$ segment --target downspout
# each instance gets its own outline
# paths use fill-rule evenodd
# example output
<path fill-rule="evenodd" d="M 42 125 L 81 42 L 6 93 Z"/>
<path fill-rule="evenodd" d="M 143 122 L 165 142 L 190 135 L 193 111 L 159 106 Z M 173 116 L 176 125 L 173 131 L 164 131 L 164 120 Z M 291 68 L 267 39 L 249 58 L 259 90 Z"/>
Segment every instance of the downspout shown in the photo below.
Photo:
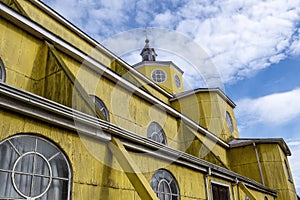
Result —
<path fill-rule="evenodd" d="M 236 195 L 234 189 L 234 187 L 237 187 L 238 190 L 238 179 L 236 178 L 234 183 L 230 186 L 232 186 L 232 192 L 233 200 L 236 200 Z"/>
<path fill-rule="evenodd" d="M 211 174 L 211 168 L 208 168 L 207 173 L 207 175 L 206 173 L 204 178 L 205 180 L 205 184 L 206 192 L 207 200 L 210 200 L 210 197 L 209 184 L 208 178 Z"/>
<path fill-rule="evenodd" d="M 258 152 L 257 147 L 254 141 L 253 144 L 254 148 L 256 156 L 256 157 L 258 164 L 259 171 L 261 179 L 261 182 L 264 186 L 265 184 L 264 178 L 261 165 Z"/>

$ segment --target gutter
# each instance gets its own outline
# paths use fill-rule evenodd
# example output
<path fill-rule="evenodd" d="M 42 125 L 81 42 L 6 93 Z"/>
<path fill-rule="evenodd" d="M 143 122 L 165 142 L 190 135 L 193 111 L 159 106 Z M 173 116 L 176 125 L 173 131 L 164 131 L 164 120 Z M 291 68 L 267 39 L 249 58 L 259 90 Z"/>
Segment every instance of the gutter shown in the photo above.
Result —
<path fill-rule="evenodd" d="M 224 168 L 201 159 L 184 152 L 172 148 L 123 129 L 115 125 L 86 114 L 31 93 L 17 89 L 4 83 L 0 83 L 0 107 L 16 113 L 34 118 L 75 132 L 90 137 L 105 143 L 111 141 L 112 137 L 120 138 L 123 145 L 130 150 L 130 149 L 151 155 L 160 159 L 169 161 L 190 168 L 199 172 L 211 175 L 213 177 L 217 177 L 231 182 L 235 182 L 238 180 L 244 183 L 247 187 L 275 196 L 277 195 L 277 191 L 271 189 L 253 180 Z"/>

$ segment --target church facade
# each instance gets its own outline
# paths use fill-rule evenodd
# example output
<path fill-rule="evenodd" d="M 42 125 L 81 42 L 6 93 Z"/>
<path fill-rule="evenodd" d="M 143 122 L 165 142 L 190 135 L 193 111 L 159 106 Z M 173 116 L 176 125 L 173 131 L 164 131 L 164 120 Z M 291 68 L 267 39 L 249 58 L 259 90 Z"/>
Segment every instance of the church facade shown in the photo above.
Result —
<path fill-rule="evenodd" d="M 158 61 L 148 38 L 141 52 L 141 62 L 131 66 L 125 62 L 38 0 L 0 0 L 0 184 L 0 199 L 47 199 L 51 200 L 72 199 L 126 199 L 237 200 L 298 200 L 288 160 L 291 153 L 283 138 L 239 138 L 234 112 L 235 104 L 220 88 L 201 88 L 185 92 L 183 84 L 183 71 L 173 61 Z"/>

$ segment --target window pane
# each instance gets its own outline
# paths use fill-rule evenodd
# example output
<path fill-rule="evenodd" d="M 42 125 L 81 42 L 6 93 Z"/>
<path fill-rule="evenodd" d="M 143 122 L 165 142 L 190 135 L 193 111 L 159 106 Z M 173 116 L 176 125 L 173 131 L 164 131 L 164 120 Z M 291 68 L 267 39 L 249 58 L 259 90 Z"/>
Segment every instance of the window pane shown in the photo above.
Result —
<path fill-rule="evenodd" d="M 28 196 L 30 196 L 31 192 L 31 186 L 32 180 L 32 176 L 30 175 L 15 174 L 13 179 L 15 183 L 16 187 L 16 191 L 17 190 L 22 194 Z"/>
<path fill-rule="evenodd" d="M 35 196 L 33 197 L 39 196 L 45 192 L 50 182 L 50 179 L 49 178 L 39 177 L 34 177 L 33 182 L 33 184 L 31 196 Z"/>
<path fill-rule="evenodd" d="M 45 200 L 60 200 L 67 199 L 68 193 L 67 194 L 68 188 L 68 183 L 67 181 L 59 180 L 53 180 L 51 185 L 47 193 L 40 198 L 40 199 Z"/>
<path fill-rule="evenodd" d="M 53 146 L 48 144 L 49 143 L 43 140 L 38 140 L 37 147 L 37 152 L 41 153 L 42 155 L 48 159 L 49 159 L 59 151 Z"/>
<path fill-rule="evenodd" d="M 0 199 L 9 198 L 19 198 L 21 197 L 16 191 L 13 186 L 11 174 L 12 173 L 0 172 L 0 182 L 6 184 L 2 184 L 0 188 Z"/>
<path fill-rule="evenodd" d="M 1 159 L 0 165 L 0 169 L 4 169 L 7 170 L 12 169 L 15 162 L 19 156 L 13 148 L 9 143 L 8 141 L 7 141 L 0 145 L 0 161 Z"/>
<path fill-rule="evenodd" d="M 14 138 L 10 140 L 14 146 L 19 152 L 19 153 L 23 154 L 27 152 L 34 151 L 35 151 L 36 143 L 36 139 L 32 137 L 17 137 L 15 138 Z"/>
<path fill-rule="evenodd" d="M 55 177 L 59 177 L 68 178 L 68 168 L 69 168 L 66 162 L 64 157 L 62 157 L 64 156 L 60 154 L 54 158 L 50 161 L 50 163 L 52 170 L 52 176 Z"/>
<path fill-rule="evenodd" d="M 46 161 L 41 157 L 36 155 L 35 158 L 34 170 L 34 174 L 46 176 L 50 176 L 50 170 L 48 165 Z"/>
<path fill-rule="evenodd" d="M 30 155 L 26 155 L 22 157 L 17 161 L 16 166 L 14 170 L 15 172 L 26 173 L 33 173 L 33 166 L 34 154 L 28 154 Z"/>
<path fill-rule="evenodd" d="M 213 196 L 213 200 L 229 200 L 229 187 L 228 187 L 221 185 L 216 184 L 212 184 L 212 190 Z"/>

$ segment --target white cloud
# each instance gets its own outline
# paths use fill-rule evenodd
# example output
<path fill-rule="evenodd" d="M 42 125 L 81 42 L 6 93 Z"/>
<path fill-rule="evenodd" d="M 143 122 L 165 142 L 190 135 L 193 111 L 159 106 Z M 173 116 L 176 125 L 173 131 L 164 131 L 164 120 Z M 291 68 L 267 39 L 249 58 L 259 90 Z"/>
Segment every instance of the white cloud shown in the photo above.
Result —
<path fill-rule="evenodd" d="M 300 139 L 290 139 L 286 141 L 288 142 L 287 143 L 290 148 L 292 152 L 292 156 L 289 159 L 289 161 L 292 173 L 296 188 L 298 194 L 300 194 L 300 170 L 299 172 L 300 166 L 300 161 L 299 157 L 300 153 Z"/>
<path fill-rule="evenodd" d="M 82 29 L 96 39 L 102 40 L 115 34 L 124 31 L 134 28 L 143 28 L 151 26 L 162 28 L 169 28 L 187 35 L 198 43 L 208 54 L 217 68 L 221 73 L 221 77 L 224 83 L 230 83 L 250 76 L 274 63 L 277 63 L 291 55 L 300 55 L 300 46 L 299 29 L 300 13 L 300 1 L 290 0 L 255 0 L 251 1 L 237 0 L 195 1 L 197 0 L 183 1 L 173 1 L 167 0 L 163 1 L 153 0 L 113 0 L 109 1 L 103 0 L 99 1 L 93 0 L 43 0 L 64 16 Z"/>
<path fill-rule="evenodd" d="M 178 31 L 194 36 L 196 41 L 206 50 L 219 70 L 223 72 L 222 77 L 226 83 L 250 76 L 260 70 L 280 61 L 288 56 L 287 52 L 291 48 L 290 40 L 299 41 L 299 38 L 293 37 L 297 23 L 300 18 L 299 1 L 243 1 L 232 0 L 230 1 L 215 1 L 213 5 L 207 5 L 204 7 L 219 7 L 220 11 L 215 9 L 208 17 L 202 19 L 197 16 L 188 16 L 187 20 L 182 20 L 177 27 Z M 190 9 L 187 5 L 182 13 L 187 13 Z M 297 47 L 298 42 L 293 46 Z M 298 53 L 295 48 L 294 52 Z"/>
<path fill-rule="evenodd" d="M 300 116 L 300 88 L 286 92 L 273 94 L 255 99 L 243 99 L 238 101 L 237 104 L 238 106 L 236 111 L 237 117 L 240 121 L 242 127 L 251 125 L 256 124 L 273 124 L 274 126 L 279 125 L 285 124 L 295 119 Z"/>

